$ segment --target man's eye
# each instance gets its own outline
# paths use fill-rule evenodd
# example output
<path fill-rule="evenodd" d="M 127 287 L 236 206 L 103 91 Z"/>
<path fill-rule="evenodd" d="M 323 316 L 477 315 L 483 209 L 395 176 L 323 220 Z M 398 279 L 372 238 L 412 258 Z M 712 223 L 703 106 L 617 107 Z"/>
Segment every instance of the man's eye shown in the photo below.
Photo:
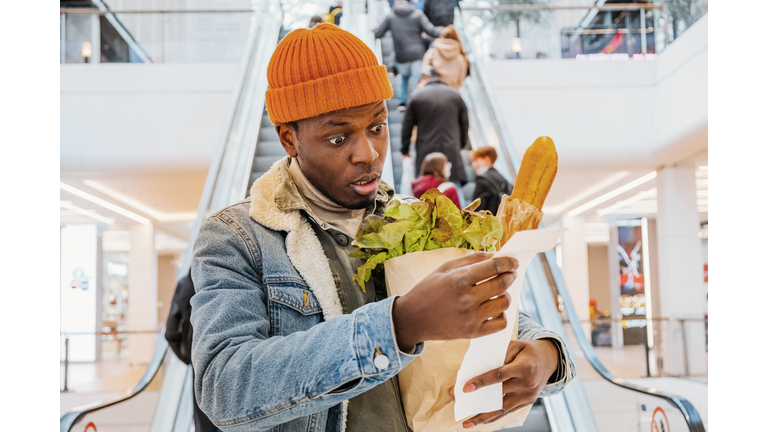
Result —
<path fill-rule="evenodd" d="M 380 124 L 370 129 L 371 131 L 375 133 L 379 133 L 382 132 L 386 125 L 384 124 Z"/>
<path fill-rule="evenodd" d="M 329 142 L 334 145 L 341 145 L 346 139 L 346 137 L 344 136 L 339 136 L 337 137 L 336 137 L 329 139 Z"/>

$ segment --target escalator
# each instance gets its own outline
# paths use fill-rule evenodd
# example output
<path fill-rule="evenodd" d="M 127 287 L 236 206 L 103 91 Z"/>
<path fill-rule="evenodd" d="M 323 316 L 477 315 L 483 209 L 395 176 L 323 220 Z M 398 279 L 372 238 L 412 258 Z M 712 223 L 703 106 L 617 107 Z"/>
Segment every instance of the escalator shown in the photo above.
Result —
<path fill-rule="evenodd" d="M 605 432 L 616 430 L 654 430 L 651 424 L 658 409 L 665 413 L 666 430 L 703 432 L 704 428 L 697 412 L 687 400 L 651 389 L 643 388 L 616 378 L 602 365 L 584 334 L 552 250 L 533 260 L 527 269 L 520 307 L 543 326 L 556 332 L 565 340 L 573 354 L 583 355 L 608 386 L 621 393 L 621 399 L 630 409 L 620 412 L 627 426 L 620 429 L 611 429 L 602 424 L 596 408 L 599 404 L 591 400 L 578 376 L 558 395 L 541 399 L 534 408 L 524 426 L 509 431 Z M 264 95 L 267 88 L 266 69 L 270 56 L 281 35 L 282 10 L 279 0 L 263 0 L 255 5 L 245 53 L 237 80 L 225 128 L 215 152 L 198 208 L 198 214 L 179 273 L 184 276 L 189 269 L 194 240 L 202 223 L 207 216 L 247 196 L 250 184 L 285 154 L 264 109 Z M 140 381 L 115 400 L 75 408 L 60 419 L 60 432 L 79 430 L 92 422 L 96 425 L 113 425 L 99 430 L 137 430 L 187 432 L 194 430 L 192 422 L 192 370 L 176 358 L 161 335 L 150 364 Z M 473 70 L 461 91 L 470 111 L 470 136 L 473 147 L 491 145 L 500 150 L 496 168 L 511 181 L 519 165 L 509 134 L 499 121 L 501 114 L 488 88 L 482 64 L 474 61 L 471 43 L 464 33 L 460 11 L 456 11 L 456 26 Z M 403 116 L 395 111 L 396 101 L 389 101 L 391 146 L 383 177 L 386 182 L 399 187 L 400 168 L 396 160 L 400 155 L 400 132 L 398 126 Z M 567 317 L 565 324 L 556 306 L 553 293 L 562 297 Z M 381 61 L 381 47 L 376 44 L 374 49 Z M 370 7 L 369 14 L 382 8 Z"/>

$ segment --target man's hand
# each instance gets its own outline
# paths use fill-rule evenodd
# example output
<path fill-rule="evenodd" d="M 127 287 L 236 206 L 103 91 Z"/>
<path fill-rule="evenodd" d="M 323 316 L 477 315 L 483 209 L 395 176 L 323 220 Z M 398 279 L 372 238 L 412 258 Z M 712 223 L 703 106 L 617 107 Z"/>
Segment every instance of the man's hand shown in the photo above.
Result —
<path fill-rule="evenodd" d="M 500 419 L 507 414 L 528 405 L 534 403 L 551 376 L 556 372 L 559 361 L 559 351 L 551 340 L 544 339 L 540 340 L 514 340 L 509 343 L 504 366 L 469 380 L 463 389 L 466 393 L 501 382 L 504 394 L 502 410 L 480 414 L 464 422 L 464 428 L 470 428 L 476 425 L 493 422 Z M 449 391 L 451 396 L 455 396 L 453 387 Z"/>
<path fill-rule="evenodd" d="M 393 319 L 398 346 L 407 353 L 417 343 L 429 340 L 446 340 L 475 338 L 494 333 L 506 328 L 507 322 L 503 313 L 511 303 L 511 298 L 506 291 L 516 278 L 517 261 L 509 257 L 492 258 L 494 254 L 485 252 L 477 252 L 471 255 L 448 261 L 418 284 L 407 294 L 396 299 L 393 306 Z"/>

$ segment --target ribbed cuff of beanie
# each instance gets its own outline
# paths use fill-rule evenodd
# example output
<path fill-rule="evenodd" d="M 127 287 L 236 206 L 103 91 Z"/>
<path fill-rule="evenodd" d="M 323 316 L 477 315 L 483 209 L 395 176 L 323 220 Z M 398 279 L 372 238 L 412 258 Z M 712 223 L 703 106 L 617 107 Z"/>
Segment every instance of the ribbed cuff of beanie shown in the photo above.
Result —
<path fill-rule="evenodd" d="M 390 99 L 393 94 L 385 66 L 379 65 L 351 70 L 290 86 L 267 90 L 266 95 L 267 110 L 272 123 L 285 123 L 309 118 L 339 110 L 365 105 L 373 102 Z"/>

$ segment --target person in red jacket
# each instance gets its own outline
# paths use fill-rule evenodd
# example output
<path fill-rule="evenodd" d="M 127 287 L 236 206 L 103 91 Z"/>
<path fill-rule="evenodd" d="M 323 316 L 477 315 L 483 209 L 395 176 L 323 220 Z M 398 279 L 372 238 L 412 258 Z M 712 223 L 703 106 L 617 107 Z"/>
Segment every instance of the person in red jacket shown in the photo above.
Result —
<path fill-rule="evenodd" d="M 429 154 L 425 157 L 420 170 L 420 176 L 412 184 L 412 190 L 415 197 L 419 197 L 429 189 L 436 188 L 453 201 L 457 207 L 461 208 L 460 202 L 456 185 L 449 180 L 451 172 L 451 164 L 448 160 L 447 156 L 439 152 L 434 152 Z"/>

